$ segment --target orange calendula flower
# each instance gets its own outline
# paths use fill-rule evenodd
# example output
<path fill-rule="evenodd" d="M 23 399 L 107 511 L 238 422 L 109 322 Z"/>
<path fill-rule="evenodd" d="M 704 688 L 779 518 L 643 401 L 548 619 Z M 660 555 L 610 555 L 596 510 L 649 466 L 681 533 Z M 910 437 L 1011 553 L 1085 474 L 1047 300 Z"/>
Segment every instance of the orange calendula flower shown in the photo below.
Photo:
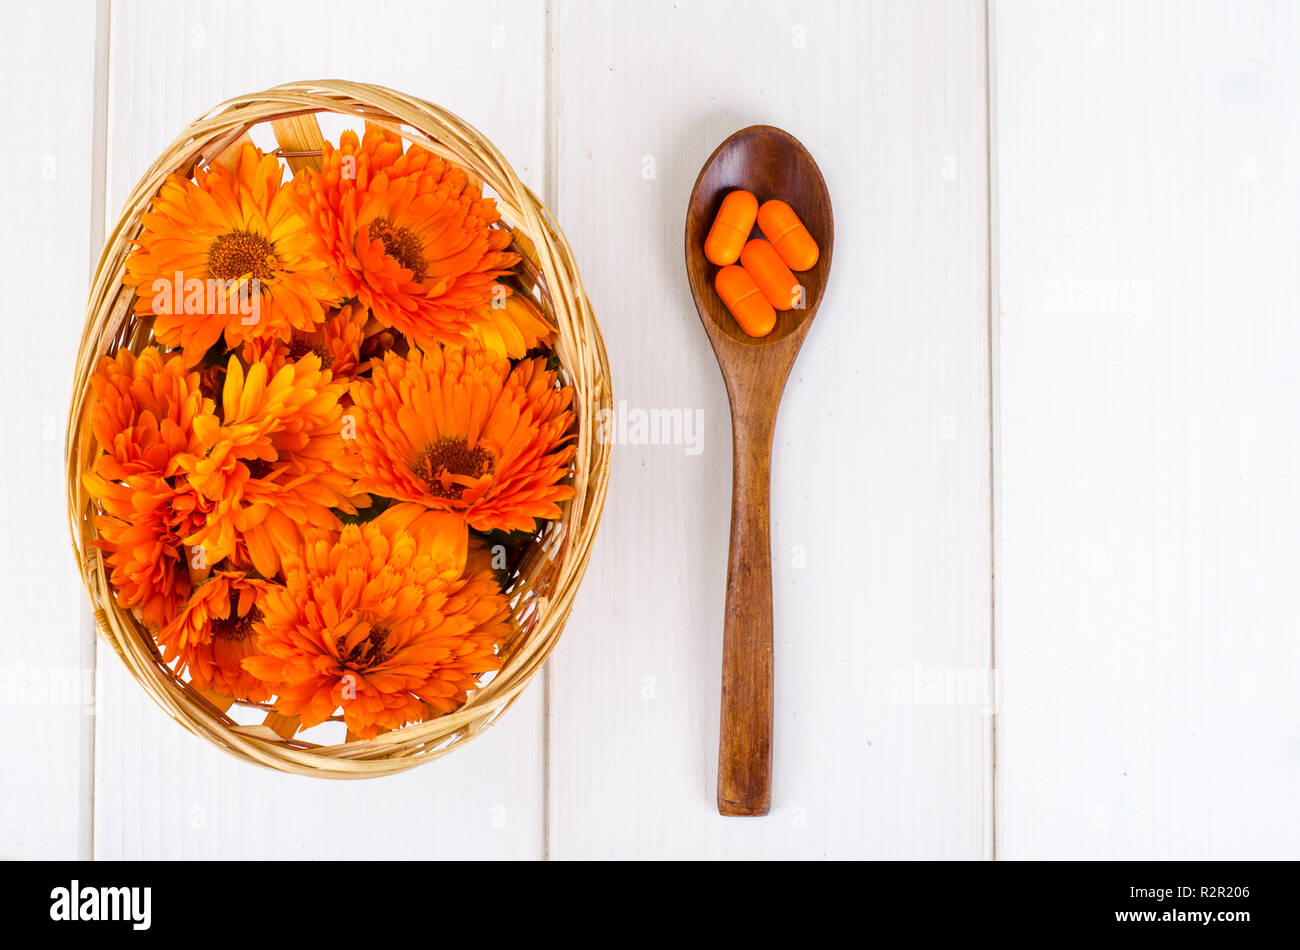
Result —
<path fill-rule="evenodd" d="M 251 338 L 289 339 L 292 330 L 310 331 L 323 321 L 327 305 L 341 301 L 317 234 L 305 224 L 302 207 L 291 188 L 282 185 L 283 172 L 278 159 L 246 143 L 228 164 L 213 164 L 197 172 L 194 181 L 174 174 L 165 181 L 149 212 L 141 217 L 143 228 L 126 263 L 125 285 L 137 288 L 136 313 L 156 315 L 152 331 L 164 345 L 182 347 L 186 365 L 195 365 L 222 336 L 231 347 Z"/>
<path fill-rule="evenodd" d="M 436 552 L 445 571 L 457 576 L 464 570 L 469 550 L 469 532 L 467 523 L 459 513 L 429 509 L 417 504 L 393 504 L 371 520 L 373 524 L 390 535 L 398 531 L 407 532 L 415 538 L 421 551 Z"/>
<path fill-rule="evenodd" d="M 455 551 L 423 548 L 410 533 L 369 524 L 345 526 L 337 536 L 324 532 L 311 532 L 300 551 L 284 557 L 285 586 L 268 589 L 257 645 L 262 654 L 243 660 L 244 670 L 267 682 L 278 696 L 277 707 L 284 715 L 299 715 L 305 728 L 334 717 L 340 706 L 347 729 L 362 738 L 457 709 L 479 683 L 479 676 L 500 668 L 496 648 L 508 634 L 508 607 L 493 575 L 486 550 L 472 549 L 462 572 L 448 571 Z"/>
<path fill-rule="evenodd" d="M 322 368 L 330 371 L 335 379 L 351 379 L 366 369 L 366 363 L 361 356 L 362 349 L 372 328 L 370 316 L 366 308 L 356 304 L 346 304 L 330 313 L 319 327 L 309 333 L 295 332 L 289 341 L 262 339 L 249 340 L 242 347 L 241 353 L 246 363 L 265 362 L 273 374 L 288 362 L 297 360 L 312 352 L 320 359 Z M 372 329 L 380 329 L 376 323 Z"/>
<path fill-rule="evenodd" d="M 202 396 L 199 373 L 186 371 L 179 356 L 165 361 L 157 348 L 148 348 L 137 358 L 130 350 L 121 350 L 114 357 L 103 356 L 88 385 L 92 394 L 91 428 L 103 453 L 95 461 L 94 470 L 105 478 L 120 480 L 142 473 L 172 474 L 172 460 L 179 454 L 196 449 L 195 424 L 199 417 L 213 414 L 213 401 Z"/>
<path fill-rule="evenodd" d="M 127 349 L 101 360 L 90 380 L 90 424 L 100 451 L 82 478 L 88 493 L 103 511 L 92 518 L 99 536 L 94 545 L 106 553 L 109 577 L 122 607 L 139 609 L 145 623 L 157 627 L 169 621 L 190 590 L 189 567 L 183 538 L 203 524 L 209 505 L 187 485 L 172 478 L 180 456 L 198 446 L 198 428 L 213 420 L 213 402 L 201 394 L 199 373 L 185 371 L 179 356 L 165 362 L 158 349 L 148 348 L 138 358 Z"/>
<path fill-rule="evenodd" d="M 182 539 L 204 523 L 206 503 L 188 487 L 175 488 L 157 474 L 131 475 L 122 483 L 87 472 L 82 477 L 90 495 L 98 501 L 106 513 L 92 518 L 99 537 L 93 544 L 106 554 L 110 582 L 116 591 L 119 605 L 125 608 L 139 608 L 142 620 L 151 627 L 160 627 L 171 621 L 190 593 L 189 551 Z"/>
<path fill-rule="evenodd" d="M 322 170 L 299 176 L 299 189 L 311 226 L 326 247 L 344 297 L 355 297 L 384 324 L 399 330 L 416 343 L 463 342 L 492 300 L 497 280 L 515 264 L 519 255 L 505 251 L 511 239 L 506 231 L 492 226 L 500 219 L 495 200 L 483 196 L 464 170 L 415 145 L 404 151 L 401 136 L 368 125 L 360 142 L 353 131 L 343 132 L 338 148 L 325 144 Z"/>
<path fill-rule="evenodd" d="M 200 452 L 179 457 L 178 464 L 196 490 L 213 504 L 202 527 L 184 540 L 202 548 L 210 564 L 237 553 L 241 542 L 258 573 L 270 577 L 278 570 L 280 552 L 298 546 L 304 529 L 313 526 L 336 529 L 342 526 L 332 508 L 355 514 L 357 504 L 369 504 L 369 499 L 356 494 L 351 478 L 337 467 L 344 454 L 342 408 L 338 400 L 347 392 L 347 381 L 334 379 L 313 353 L 270 373 L 266 362 L 254 362 L 246 372 L 237 357 L 231 356 L 223 385 L 221 418 L 199 426 Z"/>
<path fill-rule="evenodd" d="M 179 659 L 178 672 L 187 672 L 194 687 L 239 699 L 260 702 L 269 700 L 274 693 L 269 685 L 246 671 L 242 665 L 245 658 L 256 655 L 256 626 L 262 620 L 265 593 L 273 585 L 242 572 L 219 570 L 195 590 L 175 616 L 159 633 L 158 640 L 167 663 Z"/>
<path fill-rule="evenodd" d="M 556 386 L 556 373 L 545 370 L 545 358 L 526 360 L 514 367 L 478 346 L 413 349 L 406 359 L 390 354 L 373 366 L 371 378 L 354 381 L 352 394 L 357 415 L 355 449 L 345 465 L 357 479 L 356 489 L 432 510 L 458 512 L 476 530 L 533 530 L 536 518 L 553 519 L 562 515 L 557 503 L 573 497 L 573 488 L 560 483 L 569 476 L 574 450 L 572 388 Z"/>

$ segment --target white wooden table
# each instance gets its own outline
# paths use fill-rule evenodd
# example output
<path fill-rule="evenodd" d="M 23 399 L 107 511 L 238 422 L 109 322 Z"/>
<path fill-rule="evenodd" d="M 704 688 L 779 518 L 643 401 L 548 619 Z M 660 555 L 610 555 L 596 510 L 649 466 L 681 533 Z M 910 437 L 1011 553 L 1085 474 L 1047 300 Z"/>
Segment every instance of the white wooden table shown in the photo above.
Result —
<path fill-rule="evenodd" d="M 703 2 L 390 2 L 241 0 L 227 4 L 50 0 L 7 10 L 0 180 L 6 184 L 0 271 L 7 287 L 9 367 L 0 377 L 6 456 L 0 493 L 0 857 L 1295 857 L 1300 855 L 1300 704 L 1294 538 L 1300 534 L 1300 286 L 1294 278 L 1300 234 L 1300 3 L 1174 2 Z M 235 762 L 170 722 L 96 645 L 65 531 L 62 429 L 91 265 L 129 187 L 186 121 L 230 96 L 296 78 L 376 81 L 447 105 L 490 136 L 552 208 L 574 245 L 610 351 L 616 395 L 631 410 L 678 409 L 701 424 L 691 444 L 619 444 L 598 546 L 566 635 L 545 672 L 502 722 L 458 754 L 392 779 L 344 784 L 285 777 Z M 773 529 L 777 676 L 775 807 L 768 819 L 721 819 L 713 807 L 731 444 L 724 389 L 685 284 L 681 238 L 686 199 L 701 162 L 728 133 L 758 121 L 788 128 L 818 157 L 838 219 L 834 278 L 788 388 L 776 440 Z"/>

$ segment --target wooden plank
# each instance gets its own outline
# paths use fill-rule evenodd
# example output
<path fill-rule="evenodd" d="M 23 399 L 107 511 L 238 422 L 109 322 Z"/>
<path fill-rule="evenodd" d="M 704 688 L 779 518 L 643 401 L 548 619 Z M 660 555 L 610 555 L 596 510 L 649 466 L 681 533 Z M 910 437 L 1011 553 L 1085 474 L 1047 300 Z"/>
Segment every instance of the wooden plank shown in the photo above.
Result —
<path fill-rule="evenodd" d="M 740 14 L 725 5 L 559 3 L 553 7 L 552 40 L 558 219 L 573 242 L 611 354 L 615 395 L 630 413 L 677 409 L 701 425 L 676 444 L 639 444 L 633 416 L 627 443 L 616 446 L 609 502 L 585 586 L 552 665 L 550 851 L 557 857 L 989 856 L 991 845 L 991 717 L 978 695 L 924 691 L 925 682 L 977 681 L 987 674 L 990 644 L 987 161 L 984 7 L 981 3 L 752 3 Z M 715 807 L 721 643 L 730 481 L 730 431 L 723 383 L 687 289 L 681 246 L 686 202 L 696 174 L 716 144 L 737 129 L 757 122 L 783 126 L 810 147 L 829 184 L 837 222 L 835 274 L 789 384 L 775 439 L 773 521 L 776 699 L 774 807 L 768 819 L 720 818 Z"/>
<path fill-rule="evenodd" d="M 75 354 L 88 285 L 92 227 L 98 10 L 93 2 L 60 2 L 9 9 L 0 48 L 12 84 L 5 94 L 4 127 L 14 132 L 0 155 L 0 172 L 7 184 L 6 215 L 9 225 L 0 236 L 0 275 L 7 290 L 6 344 L 17 355 L 0 381 L 0 397 L 6 407 L 6 482 L 0 498 L 0 575 L 5 578 L 4 658 L 0 662 L 0 761 L 0 858 L 86 858 L 90 856 L 94 690 L 94 636 L 66 530 L 63 449 Z"/>
<path fill-rule="evenodd" d="M 97 857 L 396 858 L 539 857 L 543 840 L 543 688 L 536 683 L 502 721 L 464 750 L 400 776 L 353 784 L 282 776 L 237 762 L 171 722 L 128 678 L 114 656 L 104 656 L 105 680 L 99 718 L 95 853 Z M 380 18 L 348 0 L 273 4 L 244 0 L 211 8 L 162 2 L 113 5 L 109 141 L 109 208 L 113 216 L 138 177 L 187 122 L 230 96 L 293 79 L 337 77 L 376 82 L 444 104 L 481 129 L 514 163 L 522 177 L 539 188 L 545 148 L 545 7 L 524 1 L 471 4 L 390 2 Z"/>
<path fill-rule="evenodd" d="M 1294 685 L 1294 539 L 1300 531 L 1296 323 L 1295 249 L 1300 240 L 1300 136 L 1295 121 L 1300 85 L 1300 9 L 1284 3 L 1043 3 L 1000 0 L 995 7 L 1000 437 L 997 658 L 1006 692 L 997 734 L 999 857 L 1292 858 L 1300 847 L 1300 696 Z"/>

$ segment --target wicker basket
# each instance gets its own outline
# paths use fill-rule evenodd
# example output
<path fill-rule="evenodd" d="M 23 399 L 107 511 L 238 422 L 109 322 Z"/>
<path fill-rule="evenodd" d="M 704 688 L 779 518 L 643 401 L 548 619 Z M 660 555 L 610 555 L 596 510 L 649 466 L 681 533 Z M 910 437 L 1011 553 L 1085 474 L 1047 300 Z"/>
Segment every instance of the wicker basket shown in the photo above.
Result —
<path fill-rule="evenodd" d="M 137 183 L 107 241 L 93 281 L 78 357 L 67 437 L 68 504 L 73 544 L 101 636 L 110 644 L 139 684 L 181 725 L 244 760 L 285 772 L 336 778 L 362 778 L 397 773 L 462 746 L 492 723 L 515 701 L 541 667 L 560 636 L 588 561 L 605 496 L 609 466 L 609 445 L 595 438 L 597 414 L 612 405 L 607 354 L 570 248 L 555 221 L 494 146 L 464 121 L 436 105 L 378 86 L 333 80 L 287 84 L 230 100 L 188 126 Z M 350 736 L 329 746 L 298 738 L 298 721 L 264 706 L 202 693 L 165 665 L 152 636 L 132 612 L 116 605 L 91 519 L 97 512 L 79 477 L 97 449 L 88 422 L 87 384 L 100 357 L 126 347 L 138 352 L 151 341 L 151 332 L 132 315 L 133 290 L 123 286 L 124 264 L 144 214 L 168 173 L 189 174 L 245 137 L 252 128 L 268 122 L 292 170 L 319 160 L 323 139 L 315 114 L 330 112 L 379 124 L 463 167 L 496 194 L 504 225 L 512 230 L 513 248 L 522 255 L 518 272 L 559 331 L 555 347 L 564 381 L 574 387 L 578 429 L 572 499 L 562 505 L 563 518 L 549 523 L 515 568 L 507 590 L 512 612 L 512 636 L 503 649 L 503 667 L 456 712 L 363 740 Z"/>

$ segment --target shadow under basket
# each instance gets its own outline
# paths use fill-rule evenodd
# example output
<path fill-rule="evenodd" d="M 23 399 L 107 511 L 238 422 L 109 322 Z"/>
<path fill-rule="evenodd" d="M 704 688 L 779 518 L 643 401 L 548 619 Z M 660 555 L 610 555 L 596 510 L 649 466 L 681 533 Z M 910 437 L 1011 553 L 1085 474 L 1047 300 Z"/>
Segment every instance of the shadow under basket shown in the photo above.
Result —
<path fill-rule="evenodd" d="M 438 106 L 379 86 L 334 80 L 291 83 L 232 99 L 193 122 L 152 165 L 130 194 L 96 268 L 79 348 L 67 436 L 68 507 L 73 545 L 101 638 L 110 644 L 137 682 L 177 723 L 243 760 L 288 773 L 346 779 L 391 775 L 459 748 L 487 728 L 512 705 L 543 665 L 562 633 L 590 555 L 605 497 L 610 462 L 608 442 L 596 438 L 598 413 L 612 407 L 608 357 L 570 247 L 548 211 L 487 139 L 459 118 Z M 100 358 L 126 348 L 138 353 L 153 341 L 150 327 L 131 312 L 135 291 L 123 285 L 125 262 L 148 208 L 168 174 L 190 175 L 260 128 L 269 127 L 292 172 L 319 162 L 324 141 L 316 115 L 333 112 L 356 124 L 373 122 L 464 168 L 496 196 L 502 226 L 512 234 L 511 249 L 521 254 L 516 276 L 558 331 L 554 348 L 563 382 L 573 387 L 578 436 L 571 481 L 575 496 L 561 505 L 562 517 L 546 525 L 513 566 L 505 591 L 511 608 L 511 636 L 501 648 L 503 666 L 455 712 L 364 739 L 345 734 L 341 722 L 323 724 L 303 733 L 297 718 L 278 714 L 271 705 L 239 701 L 197 689 L 164 662 L 153 637 L 132 610 L 120 608 L 112 591 L 92 519 L 99 511 L 80 479 L 98 449 L 89 421 L 88 382 Z M 342 741 L 324 742 L 319 734 L 332 728 Z"/>

